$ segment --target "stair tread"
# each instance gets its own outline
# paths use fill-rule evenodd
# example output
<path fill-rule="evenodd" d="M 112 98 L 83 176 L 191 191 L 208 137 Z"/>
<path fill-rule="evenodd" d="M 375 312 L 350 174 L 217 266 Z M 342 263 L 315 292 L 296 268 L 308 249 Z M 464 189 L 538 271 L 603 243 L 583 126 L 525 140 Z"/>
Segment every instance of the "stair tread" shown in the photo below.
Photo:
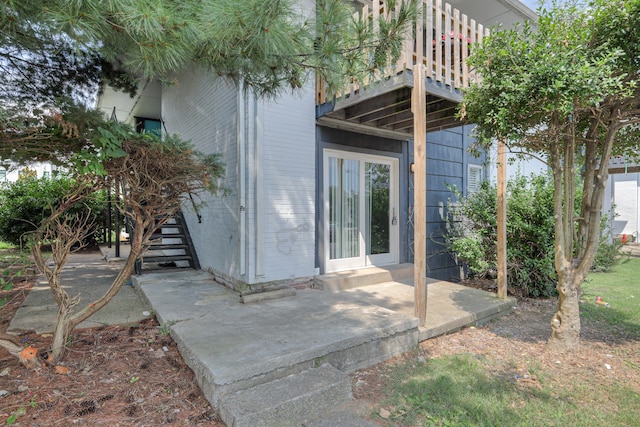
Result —
<path fill-rule="evenodd" d="M 168 263 L 180 261 L 186 261 L 191 268 L 198 269 L 200 268 L 197 255 L 191 241 L 186 224 L 179 210 L 175 215 L 169 218 L 163 216 L 157 217 L 160 219 L 166 219 L 168 222 L 154 230 L 149 240 L 149 244 L 147 248 L 148 253 L 142 257 L 141 262 L 137 263 L 136 268 L 136 274 L 142 274 L 143 264 Z M 165 255 L 160 251 L 177 251 L 179 254 L 171 253 Z"/>
<path fill-rule="evenodd" d="M 167 239 L 169 238 L 174 239 L 178 239 L 179 238 L 183 240 L 185 237 L 185 235 L 176 233 L 174 234 L 153 234 L 150 239 L 151 240 Z"/>
<path fill-rule="evenodd" d="M 193 258 L 189 255 L 174 255 L 154 256 L 148 257 L 143 255 L 143 262 L 148 263 L 160 262 L 183 261 L 188 261 Z"/>
<path fill-rule="evenodd" d="M 187 249 L 188 247 L 186 244 L 182 243 L 178 244 L 153 244 L 149 245 L 147 250 L 149 251 L 160 250 L 172 250 L 183 249 Z"/>

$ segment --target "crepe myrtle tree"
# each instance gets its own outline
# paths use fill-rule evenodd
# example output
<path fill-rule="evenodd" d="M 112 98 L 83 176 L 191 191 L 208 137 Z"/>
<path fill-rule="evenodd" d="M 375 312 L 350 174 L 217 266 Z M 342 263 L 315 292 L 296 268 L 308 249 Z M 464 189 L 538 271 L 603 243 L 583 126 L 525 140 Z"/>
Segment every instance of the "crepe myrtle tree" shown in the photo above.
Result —
<path fill-rule="evenodd" d="M 48 357 L 49 361 L 56 362 L 63 356 L 68 338 L 74 328 L 110 302 L 132 273 L 136 262 L 147 249 L 151 235 L 177 211 L 184 200 L 193 201 L 202 191 L 218 192 L 217 181 L 223 173 L 223 166 L 216 155 L 203 156 L 193 151 L 190 144 L 175 137 L 159 138 L 151 134 L 139 134 L 127 126 L 114 123 L 104 123 L 97 128 L 97 135 L 85 143 L 87 149 L 108 153 L 103 155 L 87 153 L 74 158 L 75 186 L 52 210 L 51 214 L 32 236 L 32 250 L 37 267 L 43 273 L 49 284 L 58 307 L 58 311 L 52 344 Z M 85 235 L 94 231 L 94 225 L 85 216 L 74 213 L 69 209 L 78 203 L 82 203 L 98 191 L 107 188 L 115 188 L 121 199 L 116 205 L 123 215 L 130 219 L 132 226 L 131 250 L 122 268 L 106 292 L 95 301 L 81 301 L 80 295 L 70 296 L 63 286 L 61 275 L 69 254 L 81 247 Z M 46 244 L 51 246 L 53 265 L 48 264 L 43 248 Z"/>
<path fill-rule="evenodd" d="M 512 151 L 530 154 L 546 160 L 552 172 L 554 187 L 554 255 L 559 297 L 557 311 L 551 321 L 551 335 L 548 342 L 549 349 L 562 352 L 578 349 L 580 340 L 580 324 L 579 303 L 580 288 L 594 260 L 600 238 L 600 219 L 610 156 L 621 154 L 632 156 L 639 152 L 640 92 L 640 0 L 592 0 L 583 4 L 554 2 L 550 9 L 540 9 L 537 27 L 527 25 L 511 30 L 496 29 L 474 53 L 470 61 L 482 76 L 482 82 L 466 91 L 459 114 L 470 122 L 475 123 L 479 146 L 487 147 L 497 139 L 503 141 Z M 582 182 L 582 203 L 576 207 L 576 184 Z"/>

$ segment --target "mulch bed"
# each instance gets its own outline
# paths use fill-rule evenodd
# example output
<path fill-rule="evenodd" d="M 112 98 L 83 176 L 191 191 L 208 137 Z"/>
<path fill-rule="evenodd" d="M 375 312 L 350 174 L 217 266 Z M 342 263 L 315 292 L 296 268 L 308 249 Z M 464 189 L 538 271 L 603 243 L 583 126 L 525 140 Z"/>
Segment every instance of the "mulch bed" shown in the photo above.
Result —
<path fill-rule="evenodd" d="M 138 426 L 175 425 L 224 427 L 217 414 L 210 406 L 197 385 L 193 373 L 180 356 L 176 345 L 153 318 L 131 326 L 111 326 L 74 330 L 69 348 L 60 365 L 68 369 L 68 373 L 57 373 L 55 366 L 45 365 L 37 371 L 26 368 L 13 356 L 0 347 L 0 422 L 17 426 Z M 33 280 L 16 283 L 14 289 L 0 291 L 0 301 L 7 301 L 0 309 L 0 334 L 4 334 L 12 318 L 33 285 Z M 13 338 L 23 344 L 36 347 L 43 356 L 51 342 L 52 335 L 31 333 Z"/>

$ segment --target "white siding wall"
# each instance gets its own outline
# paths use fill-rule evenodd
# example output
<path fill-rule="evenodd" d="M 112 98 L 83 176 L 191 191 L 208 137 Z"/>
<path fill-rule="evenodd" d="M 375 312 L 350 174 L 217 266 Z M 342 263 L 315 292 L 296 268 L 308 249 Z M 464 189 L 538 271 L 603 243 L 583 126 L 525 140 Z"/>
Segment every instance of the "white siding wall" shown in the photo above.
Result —
<path fill-rule="evenodd" d="M 250 96 L 240 101 L 238 97 L 240 92 L 226 81 L 193 73 L 185 73 L 178 78 L 178 84 L 162 89 L 163 118 L 168 133 L 175 133 L 193 142 L 197 149 L 208 153 L 215 152 L 222 153 L 226 168 L 224 184 L 232 193 L 226 196 L 209 197 L 200 211 L 202 222 L 198 223 L 196 215 L 189 206 L 185 206 L 188 226 L 203 269 L 211 268 L 223 276 L 250 284 L 278 281 L 287 281 L 314 276 L 315 269 L 315 202 L 316 198 L 315 111 L 313 90 L 283 97 L 277 101 L 257 101 Z M 242 128 L 243 142 L 238 145 L 239 123 Z M 245 227 L 239 226 L 244 215 Z"/>
<path fill-rule="evenodd" d="M 609 185 L 612 190 L 609 205 L 613 203 L 615 213 L 612 218 L 612 235 L 625 234 L 637 234 L 640 226 L 639 216 L 640 204 L 640 190 L 640 173 L 630 173 L 628 174 L 612 174 L 609 178 L 610 182 Z M 603 211 L 607 213 L 606 199 Z"/>
<path fill-rule="evenodd" d="M 177 84 L 163 89 L 162 102 L 162 115 L 167 131 L 191 140 L 200 151 L 223 153 L 226 166 L 225 185 L 232 192 L 228 196 L 207 198 L 208 205 L 201 208 L 202 222 L 198 223 L 196 215 L 185 205 L 185 216 L 203 269 L 210 268 L 229 278 L 251 284 L 294 280 L 313 276 L 315 272 L 315 223 L 316 181 L 314 80 L 310 81 L 307 90 L 283 97 L 276 101 L 255 100 L 252 96 L 243 97 L 237 89 L 224 81 L 192 72 L 179 76 Z M 313 15 L 315 1 L 301 0 L 300 7 L 305 15 Z"/>
<path fill-rule="evenodd" d="M 239 278 L 239 225 L 237 220 L 239 209 L 237 183 L 237 90 L 225 81 L 193 72 L 180 75 L 176 84 L 163 88 L 162 105 L 162 114 L 168 134 L 179 134 L 184 139 L 191 140 L 198 150 L 207 153 L 222 153 L 226 169 L 223 185 L 232 192 L 228 196 L 210 196 L 205 199 L 206 204 L 199 209 L 202 219 L 200 224 L 190 205 L 185 206 L 185 217 L 203 269 L 211 268 L 231 277 Z"/>
<path fill-rule="evenodd" d="M 263 112 L 264 134 L 263 140 L 264 184 L 264 280 L 276 280 L 313 276 L 315 268 L 315 220 L 316 186 L 315 111 L 313 90 L 310 86 L 304 93 L 284 97 L 277 102 L 264 104 Z"/>

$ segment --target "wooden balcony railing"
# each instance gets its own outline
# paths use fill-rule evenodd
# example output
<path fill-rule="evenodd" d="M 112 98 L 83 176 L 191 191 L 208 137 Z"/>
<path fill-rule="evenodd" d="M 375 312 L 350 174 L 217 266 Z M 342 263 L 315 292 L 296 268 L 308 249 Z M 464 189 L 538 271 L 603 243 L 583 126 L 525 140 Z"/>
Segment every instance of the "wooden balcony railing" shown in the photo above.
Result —
<path fill-rule="evenodd" d="M 608 164 L 609 173 L 632 173 L 640 171 L 640 160 L 636 158 L 629 158 L 623 155 L 619 155 L 610 157 Z"/>
<path fill-rule="evenodd" d="M 418 5 L 418 12 L 416 22 L 408 31 L 404 41 L 401 54 L 397 61 L 382 70 L 377 70 L 364 81 L 351 84 L 335 96 L 339 99 L 363 91 L 392 76 L 400 74 L 406 70 L 412 70 L 414 65 L 422 63 L 426 71 L 425 75 L 433 81 L 441 83 L 452 89 L 464 89 L 479 78 L 469 66 L 467 61 L 471 50 L 475 44 L 481 43 L 483 38 L 489 34 L 488 29 L 442 0 L 422 0 Z M 371 19 L 375 24 L 381 16 L 387 18 L 394 16 L 398 10 L 387 8 L 384 0 L 373 0 L 371 7 L 364 5 L 361 12 L 356 14 L 358 19 Z M 316 103 L 320 105 L 328 100 L 324 82 L 317 81 Z"/>

